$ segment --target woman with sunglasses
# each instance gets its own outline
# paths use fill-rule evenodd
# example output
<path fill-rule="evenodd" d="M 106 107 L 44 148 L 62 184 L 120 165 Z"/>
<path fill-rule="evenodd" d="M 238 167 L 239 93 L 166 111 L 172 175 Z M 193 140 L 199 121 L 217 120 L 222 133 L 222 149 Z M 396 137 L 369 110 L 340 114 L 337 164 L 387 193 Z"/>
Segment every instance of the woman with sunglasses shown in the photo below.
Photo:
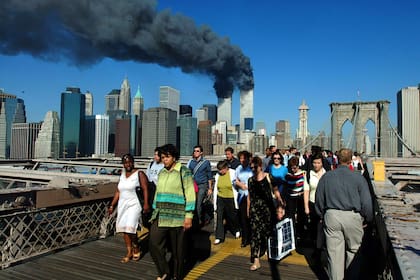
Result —
<path fill-rule="evenodd" d="M 288 168 L 283 164 L 283 157 L 280 152 L 279 150 L 276 151 L 272 153 L 270 164 L 265 171 L 271 175 L 273 179 L 272 184 L 276 186 L 279 190 L 280 194 L 284 197 L 283 188 L 284 183 L 285 184 L 286 180 L 285 178 L 288 172 Z"/>

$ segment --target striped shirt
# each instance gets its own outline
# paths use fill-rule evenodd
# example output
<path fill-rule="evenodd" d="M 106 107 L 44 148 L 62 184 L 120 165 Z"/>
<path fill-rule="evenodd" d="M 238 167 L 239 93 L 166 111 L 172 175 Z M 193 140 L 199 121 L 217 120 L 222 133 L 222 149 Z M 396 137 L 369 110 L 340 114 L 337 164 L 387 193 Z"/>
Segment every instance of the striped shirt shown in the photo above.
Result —
<path fill-rule="evenodd" d="M 174 168 L 170 170 L 163 168 L 159 174 L 155 197 L 153 204 L 154 211 L 151 220 L 158 218 L 158 227 L 179 227 L 183 226 L 185 218 L 192 218 L 195 207 L 195 194 L 191 171 L 177 162 Z M 183 192 L 182 184 L 184 188 Z"/>
<path fill-rule="evenodd" d="M 286 176 L 287 187 L 286 188 L 288 194 L 292 197 L 298 196 L 302 194 L 305 181 L 305 172 L 301 170 L 293 174 L 289 173 Z"/>

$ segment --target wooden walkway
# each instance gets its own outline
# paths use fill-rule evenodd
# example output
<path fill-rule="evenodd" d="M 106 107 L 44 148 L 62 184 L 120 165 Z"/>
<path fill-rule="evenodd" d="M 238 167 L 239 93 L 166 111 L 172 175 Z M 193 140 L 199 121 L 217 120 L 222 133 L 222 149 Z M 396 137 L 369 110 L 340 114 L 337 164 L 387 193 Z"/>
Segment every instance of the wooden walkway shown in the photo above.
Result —
<path fill-rule="evenodd" d="M 157 272 L 149 253 L 146 252 L 138 262 L 131 261 L 125 264 L 120 263 L 120 259 L 125 255 L 124 241 L 120 235 L 108 238 L 85 243 L 65 250 L 36 258 L 0 271 L 0 280 L 56 279 L 60 280 L 69 279 L 122 279 L 126 280 L 133 279 L 143 279 L 152 280 L 156 279 Z M 272 279 L 266 256 L 262 258 L 262 268 L 256 271 L 249 271 L 249 247 L 240 248 L 240 240 L 232 238 L 232 236 L 226 238 L 225 242 L 216 246 L 212 245 L 215 236 L 210 231 L 202 230 L 195 233 L 189 244 L 189 249 L 192 256 L 187 273 L 186 279 L 227 279 L 231 280 L 248 279 Z M 294 252 L 281 261 L 278 267 L 282 279 L 311 279 L 324 278 L 316 275 L 313 268 L 309 267 L 305 254 L 299 254 Z M 146 244 L 140 244 L 146 249 Z"/>

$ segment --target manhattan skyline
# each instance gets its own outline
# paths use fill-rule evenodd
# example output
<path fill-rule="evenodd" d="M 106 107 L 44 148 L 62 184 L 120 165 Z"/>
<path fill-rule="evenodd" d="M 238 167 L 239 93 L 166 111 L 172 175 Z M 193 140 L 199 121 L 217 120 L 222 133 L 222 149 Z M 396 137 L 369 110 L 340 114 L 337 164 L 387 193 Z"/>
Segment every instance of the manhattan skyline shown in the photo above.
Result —
<path fill-rule="evenodd" d="M 420 39 L 415 35 L 420 25 L 420 19 L 416 14 L 420 7 L 416 1 L 380 1 L 337 3 L 333 1 L 318 3 L 303 1 L 295 4 L 274 2 L 258 4 L 253 1 L 216 1 L 200 3 L 193 1 L 176 2 L 167 0 L 158 2 L 156 9 L 158 13 L 168 8 L 170 17 L 180 16 L 189 18 L 194 26 L 206 25 L 219 37 L 238 47 L 250 61 L 254 76 L 254 121 L 264 121 L 268 132 L 273 132 L 276 120 L 289 120 L 293 136 L 298 128 L 299 115 L 298 108 L 304 99 L 310 109 L 308 113 L 308 128 L 312 135 L 325 128 L 329 132 L 330 102 L 372 101 L 389 100 L 391 124 L 396 125 L 396 92 L 405 86 L 417 86 L 420 81 L 420 70 L 417 66 L 420 56 L 418 45 Z M 79 87 L 83 93 L 90 91 L 94 97 L 94 114 L 105 114 L 105 96 L 113 89 L 119 89 L 125 76 L 129 80 L 133 98 L 138 85 L 144 98 L 144 108 L 159 107 L 159 86 L 171 86 L 180 91 L 181 103 L 193 106 L 193 113 L 204 104 L 217 104 L 217 96 L 213 87 L 214 80 L 211 75 L 182 72 L 179 67 L 164 67 L 156 64 L 131 60 L 121 61 L 105 57 L 93 64 L 79 65 L 58 50 L 33 56 L 21 51 L 9 52 L 4 42 L 0 44 L 0 88 L 23 99 L 26 106 L 28 122 L 42 121 L 47 111 L 52 110 L 59 112 L 60 94 L 69 86 Z M 239 124 L 239 89 L 233 93 L 233 124 Z M 0 28 L 0 39 L 4 39 L 6 30 L 20 31 L 6 25 Z"/>

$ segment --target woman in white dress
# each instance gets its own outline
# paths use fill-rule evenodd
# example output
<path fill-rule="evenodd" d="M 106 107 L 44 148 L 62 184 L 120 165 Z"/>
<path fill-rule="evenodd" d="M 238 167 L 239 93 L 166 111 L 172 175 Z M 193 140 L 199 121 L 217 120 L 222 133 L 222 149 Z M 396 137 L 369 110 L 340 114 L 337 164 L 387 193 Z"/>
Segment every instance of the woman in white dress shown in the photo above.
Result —
<path fill-rule="evenodd" d="M 136 193 L 136 187 L 140 186 L 142 188 L 144 199 L 143 211 L 146 212 L 150 211 L 148 195 L 147 180 L 146 175 L 141 171 L 134 168 L 134 159 L 132 155 L 127 154 L 122 157 L 123 170 L 118 184 L 118 188 L 115 193 L 114 197 L 108 210 L 109 214 L 112 214 L 115 206 L 118 203 L 117 219 L 116 224 L 116 233 L 123 233 L 123 236 L 127 250 L 127 255 L 121 259 L 121 263 L 125 263 L 132 259 L 136 261 L 140 259 L 140 254 L 137 237 L 137 229 L 140 222 L 142 207 Z"/>

